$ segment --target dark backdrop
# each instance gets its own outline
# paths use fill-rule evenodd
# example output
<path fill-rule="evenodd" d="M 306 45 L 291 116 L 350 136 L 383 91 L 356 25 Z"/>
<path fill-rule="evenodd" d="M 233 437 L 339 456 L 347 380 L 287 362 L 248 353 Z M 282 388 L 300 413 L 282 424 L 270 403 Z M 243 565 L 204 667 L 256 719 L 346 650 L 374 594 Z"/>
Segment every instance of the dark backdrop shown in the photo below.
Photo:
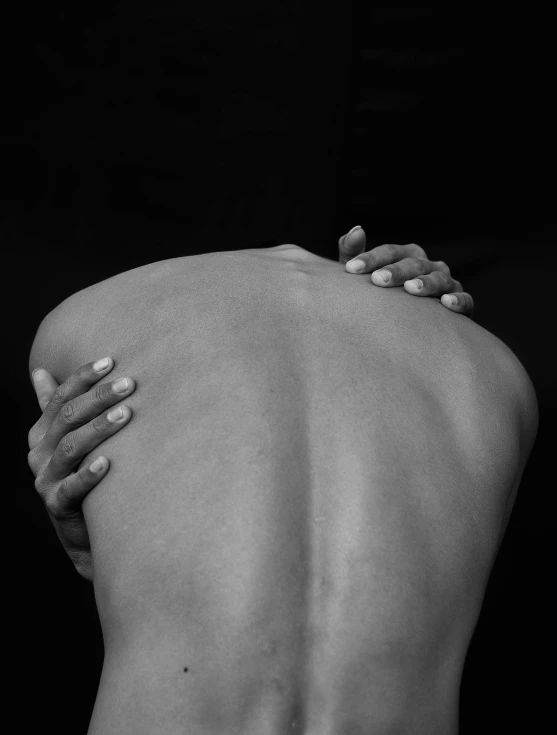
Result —
<path fill-rule="evenodd" d="M 551 492 L 550 415 L 556 409 L 549 329 L 556 316 L 550 300 L 556 261 L 552 179 L 555 166 L 551 145 L 549 16 L 524 11 L 444 10 L 433 8 L 372 8 L 365 2 L 239 1 L 232 3 L 198 0 L 187 2 L 113 2 L 110 8 L 62 2 L 29 12 L 10 74 L 19 88 L 24 119 L 2 138 L 5 165 L 1 220 L 5 250 L 16 257 L 13 318 L 19 343 L 9 370 L 21 421 L 15 558 L 18 655 L 15 681 L 21 684 L 20 729 L 31 732 L 39 723 L 60 733 L 86 733 L 102 665 L 102 640 L 91 586 L 78 576 L 61 548 L 35 490 L 26 461 L 26 433 L 40 413 L 26 373 L 29 350 L 41 318 L 68 295 L 111 275 L 149 262 L 193 253 L 295 242 L 325 257 L 336 258 L 336 239 L 356 223 L 365 226 L 371 247 L 386 242 L 419 242 L 432 260 L 444 259 L 476 301 L 476 321 L 505 341 L 521 360 L 534 382 L 540 406 L 539 434 L 491 580 L 465 667 L 461 695 L 461 733 L 544 731 L 552 713 L 550 685 L 553 679 L 549 597 L 554 569 L 555 501 Z"/>

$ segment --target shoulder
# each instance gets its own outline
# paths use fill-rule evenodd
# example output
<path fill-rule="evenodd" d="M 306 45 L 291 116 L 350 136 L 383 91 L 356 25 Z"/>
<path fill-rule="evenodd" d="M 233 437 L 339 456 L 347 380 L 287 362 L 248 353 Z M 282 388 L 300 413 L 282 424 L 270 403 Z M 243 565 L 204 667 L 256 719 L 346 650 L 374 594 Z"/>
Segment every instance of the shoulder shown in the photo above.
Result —
<path fill-rule="evenodd" d="M 536 439 L 539 421 L 539 410 L 536 392 L 532 381 L 525 367 L 513 350 L 497 336 L 480 328 L 488 344 L 488 348 L 485 353 L 486 359 L 480 364 L 484 373 L 483 382 L 488 386 L 493 397 L 491 404 L 493 412 L 497 415 L 499 408 L 505 405 L 501 418 L 505 417 L 507 422 L 515 427 L 520 445 L 519 458 L 520 468 L 524 468 Z M 505 430 L 506 426 L 501 426 L 501 431 Z"/>
<path fill-rule="evenodd" d="M 64 357 L 68 349 L 72 337 L 73 327 L 69 304 L 71 296 L 49 312 L 41 321 L 34 337 L 29 357 L 29 369 L 30 375 L 38 366 L 47 369 L 60 384 L 67 378 L 63 374 Z"/>
<path fill-rule="evenodd" d="M 516 403 L 520 426 L 521 436 L 521 448 L 526 461 L 534 444 L 537 434 L 539 422 L 539 407 L 535 388 L 531 379 L 524 366 L 515 353 L 503 341 L 499 340 L 500 346 L 499 352 L 501 363 L 501 370 L 507 380 L 514 399 Z"/>
<path fill-rule="evenodd" d="M 102 299 L 103 285 L 114 279 L 110 278 L 82 289 L 68 296 L 43 317 L 39 324 L 33 340 L 29 358 L 29 369 L 30 373 L 37 367 L 42 367 L 49 371 L 59 384 L 68 378 L 70 372 L 68 368 L 71 362 L 71 358 L 75 345 L 79 338 L 79 330 L 87 327 L 88 321 L 94 317 L 95 303 Z"/>
<path fill-rule="evenodd" d="M 154 262 L 117 274 L 79 290 L 64 299 L 42 319 L 34 337 L 29 358 L 29 369 L 30 373 L 37 367 L 45 367 L 59 383 L 66 379 L 75 367 L 76 355 L 81 359 L 82 347 L 88 343 L 87 337 L 94 333 L 100 324 L 106 332 L 115 322 L 115 314 L 137 314 L 140 307 L 158 283 L 161 291 L 171 274 L 188 267 L 192 257 L 186 257 Z"/>
<path fill-rule="evenodd" d="M 480 373 L 479 377 L 500 400 L 504 400 L 514 407 L 520 420 L 525 437 L 529 437 L 533 443 L 537 430 L 539 417 L 537 396 L 533 383 L 525 367 L 515 352 L 499 337 L 472 321 L 468 320 L 462 325 L 466 327 L 466 340 L 470 351 L 478 360 L 477 367 Z"/>

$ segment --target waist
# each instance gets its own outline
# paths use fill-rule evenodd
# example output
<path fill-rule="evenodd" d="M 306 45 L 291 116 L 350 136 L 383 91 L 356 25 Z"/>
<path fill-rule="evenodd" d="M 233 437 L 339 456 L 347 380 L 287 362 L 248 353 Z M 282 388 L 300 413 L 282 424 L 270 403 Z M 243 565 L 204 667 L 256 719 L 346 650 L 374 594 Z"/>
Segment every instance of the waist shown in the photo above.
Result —
<path fill-rule="evenodd" d="M 288 732 L 304 735 L 340 735 L 349 732 L 367 732 L 379 735 L 396 732 L 429 735 L 437 733 L 447 735 L 458 732 L 458 703 L 460 672 L 448 661 L 436 669 L 390 670 L 360 657 L 351 676 L 338 673 L 338 664 L 319 671 L 289 663 L 280 650 L 256 650 L 258 642 L 251 637 L 244 642 L 241 654 L 216 658 L 195 632 L 176 639 L 151 630 L 128 647 L 106 659 L 88 735 L 134 735 L 152 733 L 200 735 L 226 735 L 240 732 L 247 735 L 283 735 Z"/>

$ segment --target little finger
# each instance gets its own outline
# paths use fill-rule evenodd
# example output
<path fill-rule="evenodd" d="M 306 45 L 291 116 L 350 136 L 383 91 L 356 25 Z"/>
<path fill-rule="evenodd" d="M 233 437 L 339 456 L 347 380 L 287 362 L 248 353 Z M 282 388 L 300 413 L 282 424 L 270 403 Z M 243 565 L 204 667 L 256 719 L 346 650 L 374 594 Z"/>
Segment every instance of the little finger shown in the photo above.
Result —
<path fill-rule="evenodd" d="M 444 306 L 455 312 L 461 313 L 469 317 L 473 316 L 475 305 L 472 296 L 466 292 L 458 292 L 454 293 L 442 295 L 441 302 Z"/>

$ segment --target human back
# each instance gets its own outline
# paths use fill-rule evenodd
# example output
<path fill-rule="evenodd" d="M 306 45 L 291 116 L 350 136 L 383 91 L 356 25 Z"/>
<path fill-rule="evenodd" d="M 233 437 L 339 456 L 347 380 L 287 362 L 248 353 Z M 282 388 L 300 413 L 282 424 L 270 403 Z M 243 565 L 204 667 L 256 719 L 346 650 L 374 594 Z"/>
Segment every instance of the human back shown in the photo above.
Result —
<path fill-rule="evenodd" d="M 450 732 L 454 725 L 461 668 L 525 459 L 521 389 L 528 377 L 508 348 L 478 325 L 429 299 L 415 299 L 401 289 L 378 290 L 364 277 L 348 275 L 340 265 L 292 246 L 264 250 L 236 251 L 163 261 L 130 271 L 78 293 L 61 306 L 53 328 L 59 339 L 58 379 L 98 353 L 114 354 L 119 369 L 135 378 L 139 387 L 129 403 L 137 417 L 125 431 L 107 440 L 113 469 L 83 505 L 92 545 L 96 593 L 107 655 L 90 732 L 142 732 L 173 732 L 186 722 L 193 732 L 320 732 L 350 731 L 349 723 L 365 732 L 411 724 L 410 732 Z M 126 731 L 118 723 L 138 717 Z"/>

